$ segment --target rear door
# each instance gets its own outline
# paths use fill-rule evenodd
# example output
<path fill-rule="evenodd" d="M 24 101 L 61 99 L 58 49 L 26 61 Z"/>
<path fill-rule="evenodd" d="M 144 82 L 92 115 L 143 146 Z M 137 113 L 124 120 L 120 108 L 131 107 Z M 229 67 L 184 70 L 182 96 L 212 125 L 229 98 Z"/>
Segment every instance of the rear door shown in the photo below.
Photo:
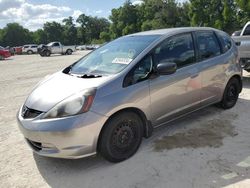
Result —
<path fill-rule="evenodd" d="M 222 52 L 222 50 L 218 39 L 214 31 L 197 31 L 195 33 L 198 51 L 199 57 L 199 65 L 201 72 L 201 78 L 202 84 L 201 97 L 202 103 L 200 103 L 204 106 L 213 103 L 217 102 L 221 99 L 221 95 L 223 91 L 222 89 L 225 82 L 225 78 L 226 78 L 225 74 L 227 62 L 226 59 L 221 56 Z"/>
<path fill-rule="evenodd" d="M 152 122 L 154 126 L 160 125 L 171 119 L 196 109 L 200 107 L 201 78 L 201 76 L 199 73 L 199 69 L 196 63 L 196 58 L 193 37 L 191 33 L 186 33 L 184 34 L 177 35 L 167 39 L 155 49 L 153 53 L 154 64 L 155 68 L 159 63 L 166 62 L 164 63 L 172 62 L 176 63 L 178 68 L 174 74 L 168 75 L 162 75 L 152 79 L 150 79 L 150 89 Z"/>

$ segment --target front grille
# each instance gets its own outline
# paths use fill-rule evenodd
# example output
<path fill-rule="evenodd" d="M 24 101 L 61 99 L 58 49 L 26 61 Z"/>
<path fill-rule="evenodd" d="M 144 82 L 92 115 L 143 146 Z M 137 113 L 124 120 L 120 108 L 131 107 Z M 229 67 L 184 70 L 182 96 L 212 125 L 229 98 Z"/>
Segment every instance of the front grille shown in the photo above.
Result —
<path fill-rule="evenodd" d="M 25 106 L 23 106 L 22 111 L 22 117 L 25 119 L 29 119 L 34 118 L 41 114 L 42 112 L 37 110 L 31 109 Z"/>
<path fill-rule="evenodd" d="M 29 145 L 36 151 L 40 151 L 42 148 L 42 144 L 38 142 L 32 141 L 28 139 L 26 139 Z"/>

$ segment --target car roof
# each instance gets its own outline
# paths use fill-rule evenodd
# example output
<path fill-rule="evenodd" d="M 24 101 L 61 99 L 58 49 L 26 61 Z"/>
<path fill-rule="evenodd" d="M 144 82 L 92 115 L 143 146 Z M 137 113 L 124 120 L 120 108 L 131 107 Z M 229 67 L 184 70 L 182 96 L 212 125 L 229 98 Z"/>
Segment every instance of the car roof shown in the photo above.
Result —
<path fill-rule="evenodd" d="M 25 44 L 27 45 L 23 45 L 26 46 L 37 46 L 37 44 Z"/>
<path fill-rule="evenodd" d="M 129 36 L 144 35 L 163 35 L 161 36 L 165 35 L 181 33 L 185 32 L 200 31 L 209 31 L 207 30 L 216 31 L 220 31 L 218 30 L 213 28 L 207 27 L 180 27 L 178 28 L 172 28 L 162 29 L 147 31 L 137 33 L 129 35 Z"/>

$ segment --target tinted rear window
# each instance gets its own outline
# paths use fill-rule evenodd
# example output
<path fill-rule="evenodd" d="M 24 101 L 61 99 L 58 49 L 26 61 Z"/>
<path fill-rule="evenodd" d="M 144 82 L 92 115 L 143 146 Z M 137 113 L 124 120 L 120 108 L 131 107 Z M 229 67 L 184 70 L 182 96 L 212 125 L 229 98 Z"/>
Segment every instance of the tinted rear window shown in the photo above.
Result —
<path fill-rule="evenodd" d="M 214 33 L 215 32 L 206 31 L 202 31 L 200 32 L 196 32 L 197 41 L 198 45 L 199 55 L 201 60 L 203 60 L 211 58 L 217 56 L 221 54 L 221 51 L 219 43 Z"/>

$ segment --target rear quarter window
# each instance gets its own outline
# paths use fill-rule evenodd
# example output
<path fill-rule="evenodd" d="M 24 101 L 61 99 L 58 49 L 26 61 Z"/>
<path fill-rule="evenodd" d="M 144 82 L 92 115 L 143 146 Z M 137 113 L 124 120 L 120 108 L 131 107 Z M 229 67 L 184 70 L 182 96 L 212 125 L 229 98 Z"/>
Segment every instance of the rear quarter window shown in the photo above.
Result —
<path fill-rule="evenodd" d="M 230 49 L 231 49 L 232 45 L 232 41 L 230 37 L 225 33 L 221 32 L 217 32 L 219 33 L 216 33 L 220 41 L 222 48 L 222 52 L 225 53 Z"/>

